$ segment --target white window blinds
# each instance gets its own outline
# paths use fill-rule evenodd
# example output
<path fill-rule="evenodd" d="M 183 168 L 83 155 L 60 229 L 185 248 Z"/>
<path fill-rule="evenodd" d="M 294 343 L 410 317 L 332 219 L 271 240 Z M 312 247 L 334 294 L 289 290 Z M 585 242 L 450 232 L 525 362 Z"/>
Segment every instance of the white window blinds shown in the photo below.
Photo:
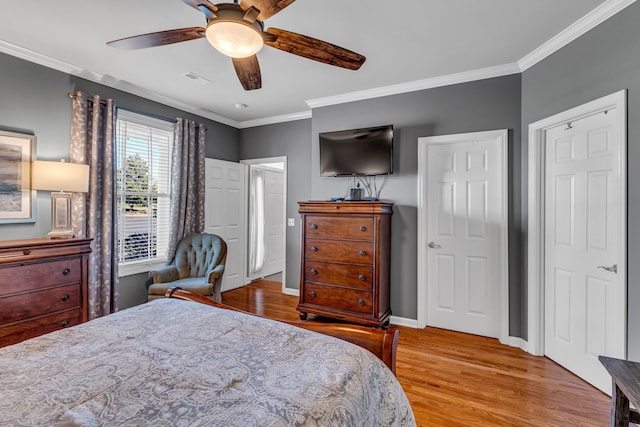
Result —
<path fill-rule="evenodd" d="M 145 264 L 166 260 L 169 231 L 169 202 L 170 156 L 173 139 L 173 123 L 171 122 L 119 109 L 117 119 L 116 151 L 117 169 L 118 258 L 121 266 L 138 263 Z"/>

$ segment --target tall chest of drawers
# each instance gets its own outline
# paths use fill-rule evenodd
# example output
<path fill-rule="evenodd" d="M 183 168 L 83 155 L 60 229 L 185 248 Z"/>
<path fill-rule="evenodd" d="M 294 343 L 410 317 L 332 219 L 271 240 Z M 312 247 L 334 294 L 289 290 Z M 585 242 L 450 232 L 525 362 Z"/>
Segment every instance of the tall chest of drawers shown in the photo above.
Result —
<path fill-rule="evenodd" d="M 391 314 L 390 303 L 390 256 L 392 204 L 384 202 L 299 202 L 299 211 L 301 215 L 302 239 L 300 298 L 297 308 L 301 319 L 306 319 L 309 313 L 335 318 L 355 323 L 379 327 L 388 325 Z"/>
<path fill-rule="evenodd" d="M 88 261 L 91 239 L 87 238 L 73 239 L 36 239 L 5 241 L 0 241 L 0 347 L 16 343 L 20 341 L 88 321 L 88 297 L 87 293 Z"/>

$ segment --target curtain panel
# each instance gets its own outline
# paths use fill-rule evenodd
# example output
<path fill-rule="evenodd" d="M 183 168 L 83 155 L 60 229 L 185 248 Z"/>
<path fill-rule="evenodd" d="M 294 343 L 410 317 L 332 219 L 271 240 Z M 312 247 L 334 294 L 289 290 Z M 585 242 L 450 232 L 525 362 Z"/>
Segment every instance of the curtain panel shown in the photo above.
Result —
<path fill-rule="evenodd" d="M 168 246 L 167 263 L 172 263 L 177 246 L 181 239 L 191 234 L 203 232 L 205 225 L 205 144 L 206 128 L 202 125 L 186 119 L 178 118 L 175 123 L 171 162 L 170 215 L 170 233 Z"/>
<path fill-rule="evenodd" d="M 265 174 L 264 170 L 254 167 L 250 167 L 250 199 L 249 203 L 250 207 L 249 212 L 250 242 L 249 251 L 250 273 L 250 277 L 260 277 L 264 263 L 265 253 L 264 236 L 265 232 L 264 228 L 265 206 Z"/>
<path fill-rule="evenodd" d="M 86 235 L 93 238 L 91 255 L 89 259 L 88 286 L 89 314 L 90 320 L 117 311 L 119 281 L 117 255 L 117 234 L 115 164 L 115 123 L 116 117 L 115 104 L 112 99 L 103 100 L 97 95 L 90 98 L 82 91 L 73 93 L 70 156 L 70 161 L 89 165 L 90 169 L 89 191 L 86 195 L 75 195 L 72 204 L 73 229 L 77 235 Z"/>

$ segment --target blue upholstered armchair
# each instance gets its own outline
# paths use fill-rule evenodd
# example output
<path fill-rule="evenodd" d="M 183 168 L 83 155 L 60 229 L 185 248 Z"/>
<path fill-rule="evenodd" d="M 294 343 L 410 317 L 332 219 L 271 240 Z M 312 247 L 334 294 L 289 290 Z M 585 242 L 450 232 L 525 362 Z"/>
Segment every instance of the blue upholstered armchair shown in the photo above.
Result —
<path fill-rule="evenodd" d="M 221 302 L 221 281 L 225 266 L 227 251 L 227 246 L 224 240 L 216 235 L 204 233 L 191 235 L 182 239 L 177 247 L 173 263 L 149 272 L 152 282 L 148 289 L 148 301 L 162 297 L 169 287 L 176 286 L 189 291 L 203 295 L 217 302 Z"/>

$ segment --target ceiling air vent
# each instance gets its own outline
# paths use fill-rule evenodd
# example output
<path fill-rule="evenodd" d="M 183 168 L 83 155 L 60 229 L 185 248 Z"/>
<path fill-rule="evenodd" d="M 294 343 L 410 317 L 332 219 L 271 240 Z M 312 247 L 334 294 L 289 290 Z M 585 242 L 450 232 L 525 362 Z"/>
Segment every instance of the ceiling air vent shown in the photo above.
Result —
<path fill-rule="evenodd" d="M 196 82 L 202 85 L 210 84 L 212 82 L 196 74 L 191 72 L 186 72 L 188 73 L 183 74 L 183 76 Z"/>

